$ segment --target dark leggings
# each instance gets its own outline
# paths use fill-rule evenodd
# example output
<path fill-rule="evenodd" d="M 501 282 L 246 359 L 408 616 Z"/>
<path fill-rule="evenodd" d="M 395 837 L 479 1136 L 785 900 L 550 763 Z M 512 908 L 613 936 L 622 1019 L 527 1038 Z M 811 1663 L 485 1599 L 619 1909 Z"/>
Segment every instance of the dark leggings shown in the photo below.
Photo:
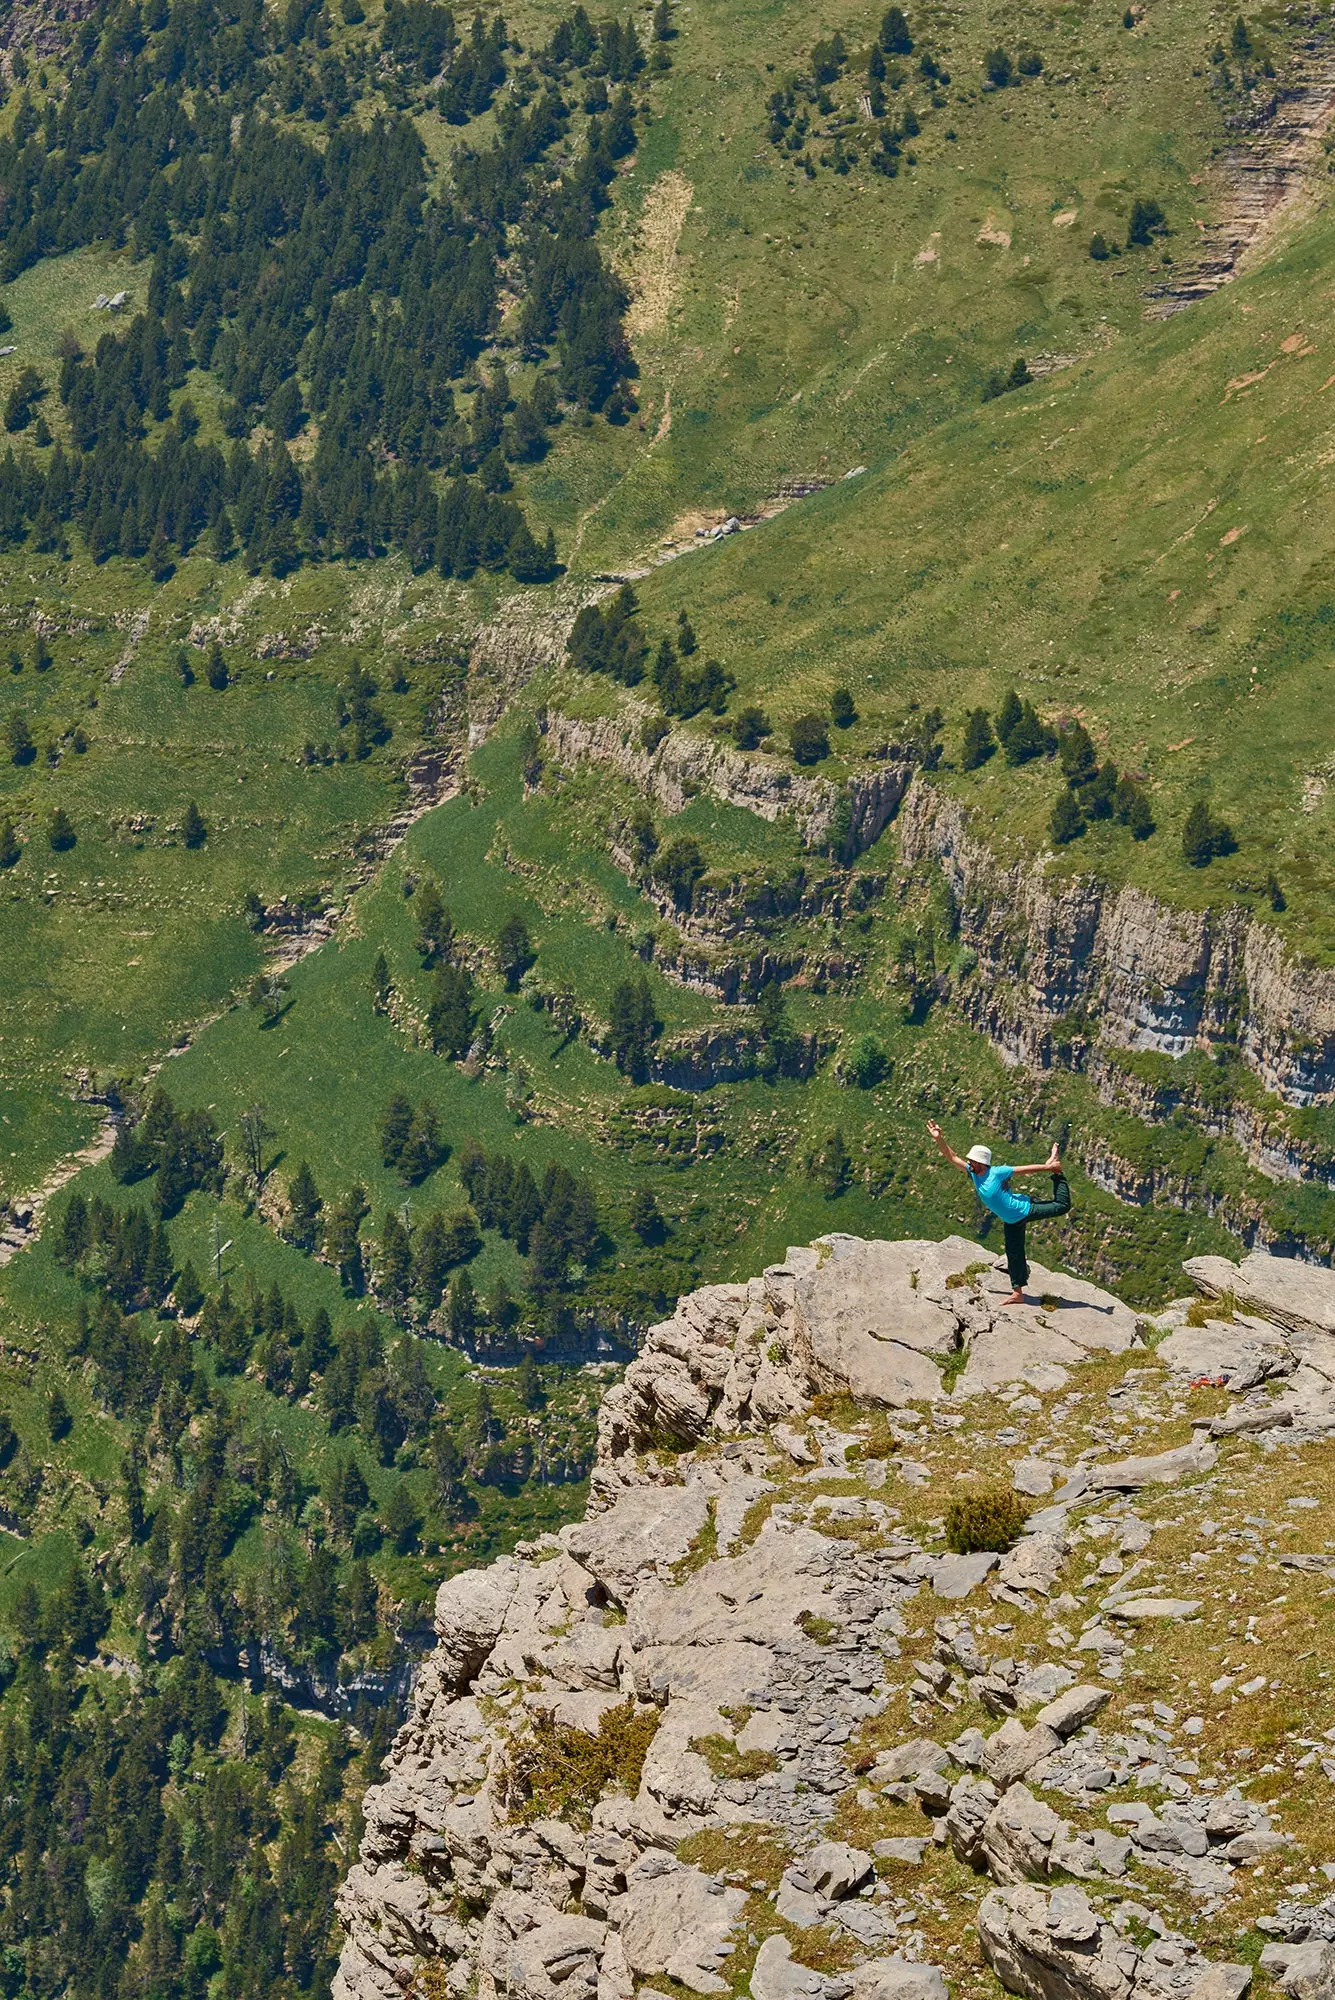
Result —
<path fill-rule="evenodd" d="M 1027 1221 L 1004 1224 L 1004 1240 L 1008 1271 L 1013 1288 L 1019 1290 L 1027 1283 L 1030 1273 L 1026 1255 L 1025 1234 L 1028 1221 L 1054 1218 L 1068 1212 L 1071 1206 L 1070 1190 L 1065 1176 L 1059 1172 L 1053 1174 L 1053 1197 L 1047 1201 L 1032 1200 Z"/>

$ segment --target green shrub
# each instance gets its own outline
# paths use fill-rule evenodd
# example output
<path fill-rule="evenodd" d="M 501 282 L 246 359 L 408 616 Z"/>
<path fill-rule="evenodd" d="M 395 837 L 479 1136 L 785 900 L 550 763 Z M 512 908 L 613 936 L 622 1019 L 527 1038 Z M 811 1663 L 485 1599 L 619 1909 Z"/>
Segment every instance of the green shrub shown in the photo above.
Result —
<path fill-rule="evenodd" d="M 662 1717 L 657 1709 L 639 1711 L 633 1698 L 604 1712 L 596 1735 L 558 1724 L 549 1715 L 536 1718 L 530 1735 L 516 1749 L 512 1759 L 512 1776 L 520 1796 L 518 1816 L 526 1820 L 554 1817 L 587 1827 L 595 1804 L 609 1785 L 616 1783 L 632 1798 L 639 1790 L 645 1756 Z"/>
<path fill-rule="evenodd" d="M 946 1516 L 946 1540 L 951 1550 L 959 1554 L 987 1551 L 1002 1552 L 1010 1548 L 1020 1533 L 1028 1517 L 1029 1509 L 1024 1500 L 1007 1487 L 992 1484 L 962 1495 L 950 1503 Z"/>

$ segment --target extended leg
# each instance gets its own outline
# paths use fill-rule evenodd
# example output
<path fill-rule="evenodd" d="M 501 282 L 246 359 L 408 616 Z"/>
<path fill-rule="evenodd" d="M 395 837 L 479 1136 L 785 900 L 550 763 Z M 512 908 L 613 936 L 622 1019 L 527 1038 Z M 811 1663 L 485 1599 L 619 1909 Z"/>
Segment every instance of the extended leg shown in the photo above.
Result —
<path fill-rule="evenodd" d="M 1066 1178 L 1060 1171 L 1053 1174 L 1053 1198 L 1046 1201 L 1034 1200 L 1031 1204 L 1029 1220 L 1051 1219 L 1066 1214 L 1071 1208 L 1071 1195 Z"/>

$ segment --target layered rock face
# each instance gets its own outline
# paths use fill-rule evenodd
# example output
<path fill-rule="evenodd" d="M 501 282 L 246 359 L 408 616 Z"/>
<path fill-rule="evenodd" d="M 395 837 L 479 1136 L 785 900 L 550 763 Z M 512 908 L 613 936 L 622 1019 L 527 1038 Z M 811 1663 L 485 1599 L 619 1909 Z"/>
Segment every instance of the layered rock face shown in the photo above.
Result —
<path fill-rule="evenodd" d="M 1335 980 L 1289 955 L 1278 936 L 1240 909 L 1192 911 L 1170 908 L 1137 888 L 1110 889 L 1091 876 L 1051 885 L 1035 868 L 1000 867 L 991 851 L 970 832 L 963 808 L 929 786 L 916 786 L 899 818 L 904 861 L 934 860 L 944 870 L 960 906 L 960 938 L 979 955 L 979 974 L 958 996 L 970 1018 L 1010 1058 L 1042 1069 L 1054 1065 L 1061 1022 L 1074 1014 L 1089 1017 L 1093 1039 L 1128 1051 L 1149 1050 L 1175 1057 L 1233 1042 L 1265 1088 L 1292 1106 L 1335 1102 Z"/>
<path fill-rule="evenodd" d="M 1232 1892 L 1237 1870 L 1289 1845 L 1269 1810 L 1180 1756 L 1167 1728 L 1108 1722 L 1105 1711 L 1144 1634 L 1201 1614 L 1155 1566 L 1147 1496 L 1219 1480 L 1219 1452 L 1263 1449 L 1278 1375 L 1286 1437 L 1335 1431 L 1335 1404 L 1298 1379 L 1335 1357 L 1335 1276 L 1262 1260 L 1198 1274 L 1204 1290 L 1248 1300 L 1247 1317 L 1206 1324 L 1183 1302 L 1154 1327 L 1093 1286 L 1037 1272 L 1044 1303 L 1021 1313 L 1000 1304 L 1005 1281 L 965 1239 L 880 1243 L 833 1235 L 743 1285 L 712 1286 L 685 1297 L 606 1398 L 586 1519 L 441 1586 L 432 1654 L 380 1785 L 367 1794 L 362 1849 L 339 1897 L 345 1935 L 337 2000 L 429 1999 L 632 2000 L 636 1994 L 748 1992 L 761 2000 L 947 2000 L 946 1968 L 961 1942 L 927 1941 L 936 1900 L 916 1901 L 912 1878 L 939 1849 L 976 1871 L 975 1944 L 1010 1992 L 1048 2000 L 1239 2000 L 1250 1968 L 1211 1962 L 1188 1936 L 1129 1901 L 1117 1884 L 1158 1873 L 1213 1910 Z M 1007 1552 L 945 1553 L 935 1520 L 910 1529 L 893 1498 L 933 1484 L 933 1440 L 952 1439 L 998 1404 L 1011 1416 L 1012 1486 L 1041 1503 Z M 1145 1341 L 1169 1331 L 1167 1347 L 1205 1335 L 1238 1345 L 1234 1404 L 1189 1443 L 1157 1441 L 1150 1389 L 1201 1365 L 1185 1350 L 1149 1367 Z M 1082 1364 L 1119 1356 L 1138 1455 L 1112 1458 L 1097 1446 L 1068 1465 L 1028 1450 L 1022 1419 L 1054 1425 L 1079 1404 Z M 1061 1621 L 1080 1608 L 1067 1583 L 1078 1542 L 1100 1551 L 1098 1605 L 1077 1642 Z M 1053 1656 L 991 1651 L 986 1633 L 1040 1610 Z M 901 1657 L 903 1641 L 935 1601 L 927 1657 Z M 1311 1921 L 1281 1915 L 1271 1934 L 1302 1943 Z M 987 1729 L 950 1720 L 967 1703 Z"/>

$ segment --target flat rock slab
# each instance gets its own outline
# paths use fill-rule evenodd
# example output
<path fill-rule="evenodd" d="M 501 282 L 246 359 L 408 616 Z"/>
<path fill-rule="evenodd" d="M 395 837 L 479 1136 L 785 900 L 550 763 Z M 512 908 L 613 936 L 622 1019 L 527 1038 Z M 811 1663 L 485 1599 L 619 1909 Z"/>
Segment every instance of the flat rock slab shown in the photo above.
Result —
<path fill-rule="evenodd" d="M 961 1599 L 969 1595 L 1001 1561 L 997 1553 L 984 1551 L 962 1555 L 948 1555 L 939 1559 L 933 1572 L 932 1581 L 933 1592 L 937 1597 L 952 1601 Z"/>
<path fill-rule="evenodd" d="M 1090 1469 L 1089 1491 L 1133 1491 L 1150 1484 L 1170 1484 L 1213 1468 L 1218 1458 L 1217 1447 L 1207 1441 L 1175 1448 L 1166 1452 L 1096 1465 Z"/>
<path fill-rule="evenodd" d="M 1104 1604 L 1104 1615 L 1135 1623 L 1186 1619 L 1194 1616 L 1201 1610 L 1201 1601 L 1149 1596 L 1128 1599 L 1118 1603 Z"/>
<path fill-rule="evenodd" d="M 1034 1310 L 999 1308 L 993 1325 L 976 1335 L 970 1346 L 967 1364 L 953 1391 L 954 1400 L 965 1400 L 1020 1381 L 1043 1392 L 1052 1392 L 1066 1385 L 1069 1370 L 1085 1360 L 1087 1350 L 1058 1331 Z"/>
<path fill-rule="evenodd" d="M 746 1891 L 721 1885 L 714 1878 L 657 1850 L 650 1850 L 628 1869 L 621 1938 L 630 1971 L 651 1976 L 665 1973 L 698 1994 L 724 1993 L 728 1988 L 716 1970 L 732 1947 L 734 1927 L 746 1903 Z"/>
<path fill-rule="evenodd" d="M 1101 1350 L 1120 1353 L 1131 1347 L 1141 1335 L 1142 1317 L 1120 1299 L 1085 1280 L 1032 1263 L 1025 1293 L 1042 1302 L 1038 1307 L 1025 1307 L 1024 1312 L 1038 1312 L 1053 1330 L 1086 1351 Z M 1018 1318 L 1021 1309 L 1013 1309 Z"/>
<path fill-rule="evenodd" d="M 1206 1256 L 1188 1259 L 1182 1267 L 1199 1289 L 1212 1297 L 1231 1292 L 1239 1304 L 1290 1330 L 1335 1335 L 1335 1271 L 1287 1258 L 1276 1257 L 1260 1251 L 1252 1251 L 1237 1265 L 1222 1257 Z"/>
<path fill-rule="evenodd" d="M 1229 1388 L 1239 1394 L 1271 1376 L 1291 1370 L 1295 1360 L 1291 1350 L 1278 1330 L 1254 1319 L 1245 1327 L 1216 1322 L 1200 1328 L 1184 1326 L 1160 1343 L 1156 1351 L 1173 1372 L 1191 1379 L 1222 1377 Z"/>

